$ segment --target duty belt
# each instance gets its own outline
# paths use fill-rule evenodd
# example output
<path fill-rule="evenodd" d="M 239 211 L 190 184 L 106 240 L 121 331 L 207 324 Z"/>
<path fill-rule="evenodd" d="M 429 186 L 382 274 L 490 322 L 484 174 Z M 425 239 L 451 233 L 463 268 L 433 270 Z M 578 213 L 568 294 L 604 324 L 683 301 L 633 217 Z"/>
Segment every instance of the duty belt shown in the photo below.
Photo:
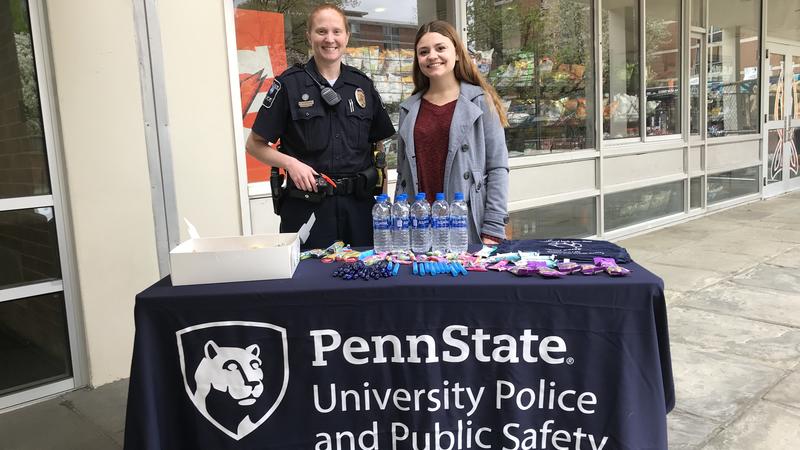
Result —
<path fill-rule="evenodd" d="M 351 176 L 349 177 L 331 177 L 332 181 L 335 183 L 335 187 L 331 186 L 333 192 L 328 195 L 333 195 L 346 196 L 351 195 L 355 192 L 355 188 L 358 177 L 356 176 Z"/>
<path fill-rule="evenodd" d="M 324 196 L 345 196 L 354 195 L 356 184 L 358 180 L 357 176 L 332 177 L 327 178 L 335 184 L 332 184 L 326 181 L 322 177 L 318 177 L 317 181 L 318 189 L 316 193 L 298 189 L 292 182 L 288 183 L 288 187 L 292 197 L 299 198 L 303 198 L 313 201 L 311 197 L 323 195 Z"/>

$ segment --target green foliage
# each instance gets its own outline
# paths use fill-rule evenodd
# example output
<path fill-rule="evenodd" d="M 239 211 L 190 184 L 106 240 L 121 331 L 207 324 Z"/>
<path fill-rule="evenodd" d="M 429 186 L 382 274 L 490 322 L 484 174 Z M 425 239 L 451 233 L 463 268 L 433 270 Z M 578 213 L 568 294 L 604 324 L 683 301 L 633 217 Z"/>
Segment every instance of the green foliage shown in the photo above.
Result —
<path fill-rule="evenodd" d="M 14 33 L 16 47 L 22 98 L 22 111 L 25 122 L 29 132 L 33 135 L 42 135 L 40 104 L 31 40 L 31 37 L 29 33 Z"/>
<path fill-rule="evenodd" d="M 12 28 L 15 33 L 30 33 L 29 21 L 29 17 L 26 0 L 11 0 L 9 4 L 12 21 Z"/>

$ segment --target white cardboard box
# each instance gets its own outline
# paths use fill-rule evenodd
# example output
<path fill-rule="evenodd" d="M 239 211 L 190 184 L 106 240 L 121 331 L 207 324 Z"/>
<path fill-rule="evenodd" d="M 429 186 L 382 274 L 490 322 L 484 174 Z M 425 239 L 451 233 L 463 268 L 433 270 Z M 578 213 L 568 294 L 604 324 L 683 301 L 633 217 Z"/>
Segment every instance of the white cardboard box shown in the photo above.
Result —
<path fill-rule="evenodd" d="M 283 233 L 246 236 L 201 238 L 188 222 L 191 238 L 179 245 L 170 252 L 171 278 L 173 286 L 184 285 L 291 278 L 299 262 L 300 243 L 306 239 L 314 220 L 313 216 L 297 233 Z"/>
<path fill-rule="evenodd" d="M 300 245 L 297 233 L 229 237 L 207 238 L 194 238 L 184 242 L 170 252 L 172 285 L 181 285 L 291 278 L 299 262 Z"/>

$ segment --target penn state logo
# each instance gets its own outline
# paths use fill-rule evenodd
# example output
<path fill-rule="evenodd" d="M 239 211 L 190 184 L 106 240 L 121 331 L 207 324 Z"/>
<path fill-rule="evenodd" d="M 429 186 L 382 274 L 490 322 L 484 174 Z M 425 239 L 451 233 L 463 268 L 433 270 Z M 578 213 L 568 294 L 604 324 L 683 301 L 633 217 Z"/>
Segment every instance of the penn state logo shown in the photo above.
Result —
<path fill-rule="evenodd" d="M 560 249 L 567 249 L 579 251 L 581 250 L 583 245 L 582 242 L 575 240 L 550 239 L 545 241 L 547 245 L 553 248 Z"/>
<path fill-rule="evenodd" d="M 239 440 L 257 429 L 275 412 L 286 392 L 289 376 L 287 336 L 284 328 L 269 323 L 238 321 L 202 323 L 176 331 L 180 363 L 186 392 L 194 406 L 210 423 L 233 439 Z"/>

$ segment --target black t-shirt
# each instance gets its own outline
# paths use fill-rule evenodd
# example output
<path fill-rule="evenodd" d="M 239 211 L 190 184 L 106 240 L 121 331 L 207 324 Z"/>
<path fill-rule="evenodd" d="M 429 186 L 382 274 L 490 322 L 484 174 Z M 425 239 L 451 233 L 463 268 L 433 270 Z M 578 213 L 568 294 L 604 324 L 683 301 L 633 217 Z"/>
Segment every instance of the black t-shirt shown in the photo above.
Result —
<path fill-rule="evenodd" d="M 542 255 L 555 255 L 559 258 L 568 258 L 577 262 L 591 262 L 596 257 L 614 258 L 620 264 L 631 262 L 631 258 L 626 249 L 608 241 L 564 238 L 555 238 L 551 239 L 540 239 L 505 241 L 498 246 L 497 253 L 504 253 L 520 251 L 535 251 Z"/>
<path fill-rule="evenodd" d="M 372 165 L 371 144 L 394 135 L 395 130 L 377 91 L 369 78 L 355 68 L 342 64 L 340 76 L 331 87 L 342 97 L 337 105 L 329 106 L 322 100 L 320 87 L 316 84 L 312 76 L 324 86 L 330 85 L 318 72 L 312 57 L 306 65 L 307 72 L 299 65 L 289 68 L 274 81 L 259 111 L 252 130 L 268 142 L 281 141 L 282 151 L 313 167 L 317 171 L 332 175 L 352 175 Z"/>

